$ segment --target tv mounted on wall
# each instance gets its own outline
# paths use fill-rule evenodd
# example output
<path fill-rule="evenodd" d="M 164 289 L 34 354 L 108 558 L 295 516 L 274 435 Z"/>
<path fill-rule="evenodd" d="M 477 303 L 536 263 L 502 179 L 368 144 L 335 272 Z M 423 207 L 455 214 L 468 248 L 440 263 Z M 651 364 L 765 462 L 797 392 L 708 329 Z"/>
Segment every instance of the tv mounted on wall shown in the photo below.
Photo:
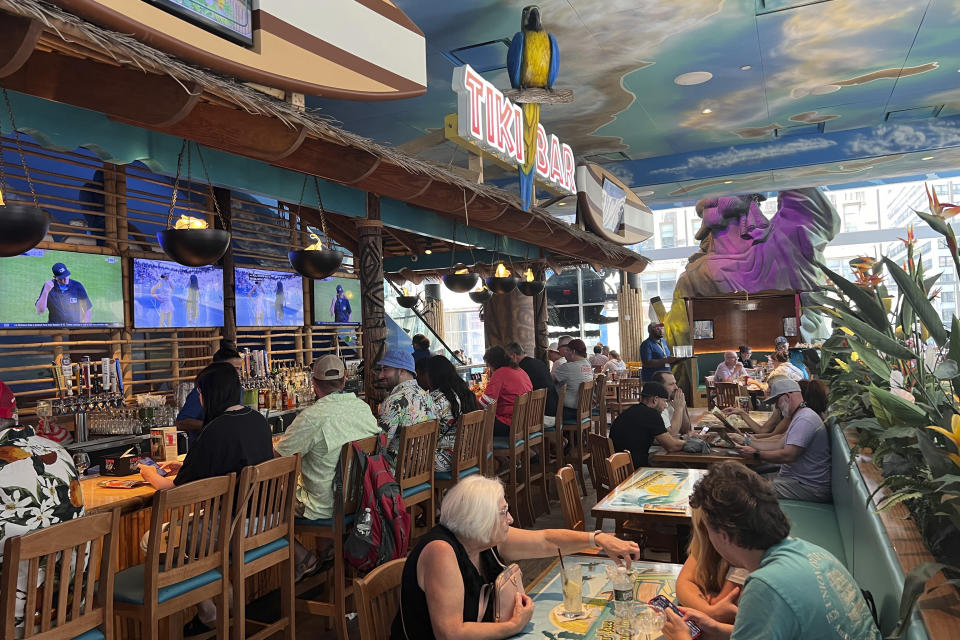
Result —
<path fill-rule="evenodd" d="M 252 0 L 145 0 L 186 20 L 235 42 L 249 46 L 253 44 L 252 7 Z"/>

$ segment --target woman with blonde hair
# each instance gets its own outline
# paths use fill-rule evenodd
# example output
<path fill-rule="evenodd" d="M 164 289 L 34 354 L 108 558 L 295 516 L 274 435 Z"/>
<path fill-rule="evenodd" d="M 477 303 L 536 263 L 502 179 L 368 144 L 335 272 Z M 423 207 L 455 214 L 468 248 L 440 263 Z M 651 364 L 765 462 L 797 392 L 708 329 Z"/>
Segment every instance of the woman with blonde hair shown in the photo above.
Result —
<path fill-rule="evenodd" d="M 703 517 L 700 509 L 692 509 L 692 536 L 688 548 L 688 556 L 677 579 L 676 586 L 677 599 L 683 606 L 692 608 L 705 613 L 718 622 L 733 624 L 737 612 L 739 596 L 746 576 L 746 570 L 731 567 L 727 561 L 723 559 L 710 541 Z"/>

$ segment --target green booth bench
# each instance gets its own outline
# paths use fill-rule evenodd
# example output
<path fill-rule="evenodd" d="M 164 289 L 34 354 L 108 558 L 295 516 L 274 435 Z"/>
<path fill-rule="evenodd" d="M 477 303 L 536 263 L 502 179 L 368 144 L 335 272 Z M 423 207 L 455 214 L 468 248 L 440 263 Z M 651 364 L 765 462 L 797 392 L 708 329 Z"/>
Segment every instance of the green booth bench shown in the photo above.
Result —
<path fill-rule="evenodd" d="M 859 466 L 851 463 L 850 447 L 843 432 L 833 421 L 828 421 L 832 451 L 832 481 L 833 505 L 790 500 L 780 500 L 781 507 L 790 520 L 792 536 L 809 541 L 829 551 L 845 565 L 862 588 L 872 593 L 878 612 L 880 629 L 885 637 L 893 630 L 898 620 L 900 599 L 904 581 L 904 575 L 900 561 L 881 518 L 877 513 Z M 915 609 L 904 638 L 908 640 L 930 640 L 924 621 Z"/>

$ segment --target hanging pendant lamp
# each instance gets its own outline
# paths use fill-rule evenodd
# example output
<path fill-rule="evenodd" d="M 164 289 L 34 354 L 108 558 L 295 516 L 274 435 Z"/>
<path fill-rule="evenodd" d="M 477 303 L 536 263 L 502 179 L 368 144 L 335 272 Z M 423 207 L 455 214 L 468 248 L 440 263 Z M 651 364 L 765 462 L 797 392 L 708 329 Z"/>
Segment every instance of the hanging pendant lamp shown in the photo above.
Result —
<path fill-rule="evenodd" d="M 485 281 L 488 289 L 494 293 L 501 294 L 509 293 L 516 288 L 519 280 L 517 277 L 511 275 L 509 270 L 507 270 L 501 261 L 497 268 L 494 276 L 487 277 Z"/>
<path fill-rule="evenodd" d="M 177 197 L 184 153 L 187 153 L 187 182 L 190 183 L 190 142 L 184 141 L 178 159 L 178 163 L 171 201 L 168 212 L 167 228 L 157 233 L 158 241 L 165 254 L 178 263 L 190 267 L 196 267 L 214 264 L 225 254 L 230 245 L 231 235 L 223 218 L 199 146 L 194 143 L 204 172 L 210 197 L 213 203 L 215 213 L 221 224 L 222 229 L 210 229 L 205 220 L 183 214 L 174 222 L 173 213 L 177 203 Z"/>
<path fill-rule="evenodd" d="M 545 282 L 541 280 L 535 280 L 532 270 L 528 268 L 525 274 L 525 279 L 517 284 L 517 289 L 524 295 L 532 297 L 541 293 L 545 287 Z"/>
<path fill-rule="evenodd" d="M 482 304 L 488 301 L 493 298 L 493 293 L 485 287 L 477 291 L 473 291 L 469 292 L 469 296 L 474 303 Z"/>
<path fill-rule="evenodd" d="M 340 268 L 344 255 L 342 251 L 324 247 L 321 238 L 311 231 L 309 236 L 316 242 L 304 248 L 288 252 L 288 259 L 292 267 L 299 273 L 305 277 L 313 279 L 321 279 L 331 276 Z M 319 180 L 314 176 L 314 184 L 318 202 L 323 239 L 329 244 L 329 237 L 326 226 L 325 217 L 325 212 L 319 187 Z M 305 176 L 297 211 L 298 218 L 302 229 L 303 221 L 300 215 L 305 189 L 308 178 Z"/>
<path fill-rule="evenodd" d="M 39 207 L 38 201 L 25 159 L 19 133 L 16 128 L 14 116 L 7 92 L 4 88 L 3 93 L 5 105 L 11 124 L 13 136 L 16 144 L 21 166 L 32 197 L 32 204 L 21 202 L 9 202 L 6 177 L 1 156 L 0 160 L 0 257 L 10 257 L 19 255 L 35 247 L 46 236 L 49 226 L 49 218 L 46 212 Z M 6 202 L 4 196 L 8 197 Z"/>

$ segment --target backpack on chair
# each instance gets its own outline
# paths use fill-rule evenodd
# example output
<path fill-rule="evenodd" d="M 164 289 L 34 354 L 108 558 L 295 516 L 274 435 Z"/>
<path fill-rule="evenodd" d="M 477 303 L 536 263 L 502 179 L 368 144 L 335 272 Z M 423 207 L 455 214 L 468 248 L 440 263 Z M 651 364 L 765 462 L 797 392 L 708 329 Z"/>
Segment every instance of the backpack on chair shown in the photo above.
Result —
<path fill-rule="evenodd" d="M 354 526 L 344 544 L 344 559 L 359 571 L 367 571 L 393 559 L 405 557 L 409 545 L 411 526 L 411 518 L 405 507 L 400 487 L 384 454 L 386 450 L 386 436 L 380 433 L 375 453 L 367 455 L 356 442 L 352 443 L 355 451 L 355 463 L 359 468 L 359 474 L 362 479 L 362 487 L 359 504 L 354 517 Z M 362 536 L 356 528 L 367 509 L 371 511 L 370 534 Z M 334 485 L 342 489 L 342 469 L 338 467 Z"/>

